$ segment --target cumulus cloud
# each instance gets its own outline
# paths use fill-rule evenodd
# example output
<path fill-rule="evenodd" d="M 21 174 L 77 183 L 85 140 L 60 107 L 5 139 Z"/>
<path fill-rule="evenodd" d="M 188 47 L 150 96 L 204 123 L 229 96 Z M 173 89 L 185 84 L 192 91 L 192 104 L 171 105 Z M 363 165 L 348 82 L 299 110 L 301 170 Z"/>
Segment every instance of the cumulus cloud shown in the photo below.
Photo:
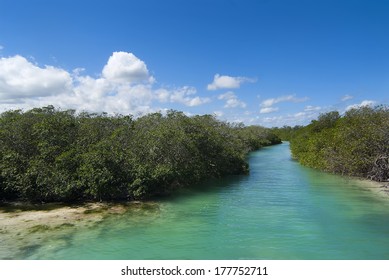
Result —
<path fill-rule="evenodd" d="M 114 52 L 109 58 L 101 73 L 98 77 L 93 77 L 83 74 L 85 69 L 81 68 L 75 69 L 71 72 L 51 66 L 42 67 L 19 55 L 0 59 L 0 110 L 4 110 L 20 108 L 25 109 L 44 106 L 51 104 L 57 107 L 99 112 L 103 111 L 128 114 L 140 114 L 156 111 L 154 104 L 167 102 L 182 104 L 189 107 L 197 106 L 212 101 L 208 98 L 203 98 L 196 95 L 196 89 L 192 87 L 182 87 L 173 89 L 155 88 L 155 80 L 150 74 L 145 63 L 133 54 L 124 52 Z"/>
<path fill-rule="evenodd" d="M 376 101 L 370 100 L 365 100 L 361 102 L 362 103 L 350 105 L 346 107 L 346 111 L 351 110 L 349 109 L 354 109 L 362 107 L 371 107 L 375 105 L 376 103 Z"/>
<path fill-rule="evenodd" d="M 224 107 L 227 108 L 235 108 L 237 107 L 244 108 L 247 106 L 246 103 L 238 99 L 234 92 L 230 91 L 229 92 L 219 95 L 218 98 L 220 100 L 225 100 L 225 104 Z"/>
<path fill-rule="evenodd" d="M 239 88 L 242 83 L 247 82 L 255 82 L 255 79 L 248 78 L 244 77 L 235 77 L 224 75 L 222 75 L 216 74 L 212 83 L 208 84 L 207 88 L 208 90 L 227 89 L 232 89 Z"/>
<path fill-rule="evenodd" d="M 0 59 L 0 100 L 12 100 L 20 98 L 29 98 L 55 95 L 70 92 L 72 87 L 72 79 L 70 74 L 64 70 L 50 66 L 46 66 L 42 68 L 30 62 L 22 56 L 17 55 L 12 57 Z"/>
<path fill-rule="evenodd" d="M 136 57 L 134 54 L 125 52 L 114 52 L 109 59 L 107 63 L 102 70 L 102 74 L 104 78 L 108 80 L 113 82 L 126 83 L 143 82 L 145 81 L 153 83 L 154 79 L 152 76 L 150 76 L 146 65 L 143 61 Z"/>

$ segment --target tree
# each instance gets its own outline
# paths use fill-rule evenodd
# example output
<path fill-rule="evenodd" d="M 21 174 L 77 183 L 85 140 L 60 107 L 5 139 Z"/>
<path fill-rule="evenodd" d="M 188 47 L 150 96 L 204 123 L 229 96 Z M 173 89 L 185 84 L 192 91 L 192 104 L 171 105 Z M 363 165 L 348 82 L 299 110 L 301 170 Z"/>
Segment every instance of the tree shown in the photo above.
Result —
<path fill-rule="evenodd" d="M 52 105 L 23 112 L 19 110 L 4 112 L 0 117 L 0 199 L 18 199 L 34 201 L 57 201 L 135 199 L 144 199 L 158 195 L 169 194 L 179 188 L 210 178 L 233 174 L 243 174 L 248 172 L 248 166 L 245 157 L 248 151 L 280 142 L 279 138 L 267 129 L 255 126 L 250 127 L 238 126 L 217 120 L 214 116 L 209 115 L 188 117 L 181 112 L 171 110 L 164 115 L 160 113 L 149 114 L 134 120 L 131 116 L 100 114 L 82 112 L 77 114 L 75 110 L 57 110 Z"/>
<path fill-rule="evenodd" d="M 312 167 L 340 174 L 366 177 L 378 181 L 384 181 L 389 179 L 388 161 L 389 155 L 389 111 L 387 107 L 380 106 L 375 108 L 365 107 L 355 108 L 347 111 L 342 118 L 337 112 L 332 112 L 325 114 L 319 116 L 318 120 L 314 120 L 307 126 L 298 130 L 291 142 L 291 148 L 293 156 L 303 164 Z"/>

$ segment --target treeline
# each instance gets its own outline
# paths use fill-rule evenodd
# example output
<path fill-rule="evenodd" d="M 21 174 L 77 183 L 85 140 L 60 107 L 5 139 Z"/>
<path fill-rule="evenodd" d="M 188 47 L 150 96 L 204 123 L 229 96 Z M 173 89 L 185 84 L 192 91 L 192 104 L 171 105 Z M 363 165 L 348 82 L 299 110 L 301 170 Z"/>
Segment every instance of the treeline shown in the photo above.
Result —
<path fill-rule="evenodd" d="M 380 106 L 375 108 L 365 107 L 352 109 L 348 111 L 342 116 L 335 111 L 320 115 L 318 119 L 313 121 L 307 126 L 293 130 L 289 133 L 292 154 L 298 161 L 304 165 L 330 172 L 346 175 L 356 176 L 368 178 L 377 181 L 387 181 L 389 178 L 389 108 Z"/>
<path fill-rule="evenodd" d="M 304 127 L 297 125 L 293 127 L 289 126 L 284 125 L 286 126 L 280 127 L 274 127 L 270 130 L 282 140 L 287 141 L 289 141 L 299 133 L 300 129 L 301 129 Z"/>
<path fill-rule="evenodd" d="M 49 106 L 33 109 L 25 112 L 18 110 L 4 112 L 0 116 L 0 200 L 59 201 L 134 199 L 144 199 L 152 196 L 170 193 L 176 189 L 212 177 L 218 177 L 229 174 L 243 174 L 248 172 L 248 166 L 245 157 L 248 152 L 264 146 L 280 143 L 280 139 L 268 129 L 256 126 L 235 125 L 220 121 L 211 115 L 189 117 L 180 112 L 170 110 L 167 114 L 155 113 L 135 119 L 131 116 L 82 113 L 77 113 L 73 110 L 59 110 Z"/>

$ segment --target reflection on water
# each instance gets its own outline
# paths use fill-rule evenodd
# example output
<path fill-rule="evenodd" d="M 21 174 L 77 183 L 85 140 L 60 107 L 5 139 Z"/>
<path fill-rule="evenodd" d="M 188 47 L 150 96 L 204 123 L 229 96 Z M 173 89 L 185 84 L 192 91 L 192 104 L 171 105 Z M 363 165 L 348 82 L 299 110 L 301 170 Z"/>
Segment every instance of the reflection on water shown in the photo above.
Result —
<path fill-rule="evenodd" d="M 54 230 L 42 230 L 41 235 L 43 239 L 32 246 L 24 248 L 17 258 L 26 259 L 389 259 L 389 203 L 358 186 L 356 181 L 308 169 L 291 160 L 287 143 L 253 152 L 250 156 L 250 175 L 213 180 L 177 196 L 163 199 L 150 203 L 130 204 L 120 213 L 108 215 L 99 222 L 88 227 L 68 226 Z"/>

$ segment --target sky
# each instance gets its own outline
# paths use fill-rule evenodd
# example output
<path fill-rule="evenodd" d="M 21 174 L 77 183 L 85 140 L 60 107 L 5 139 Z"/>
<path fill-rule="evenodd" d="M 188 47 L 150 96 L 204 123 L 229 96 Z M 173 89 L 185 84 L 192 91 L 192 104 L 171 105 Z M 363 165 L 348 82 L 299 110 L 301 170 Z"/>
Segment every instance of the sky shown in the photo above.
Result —
<path fill-rule="evenodd" d="M 0 0 L 0 112 L 16 109 L 28 109 L 50 105 L 63 109 L 74 109 L 82 111 L 128 114 L 139 116 L 153 112 L 164 112 L 170 109 L 182 111 L 188 115 L 213 114 L 222 120 L 269 127 L 288 125 L 305 125 L 322 113 L 335 110 L 341 113 L 358 106 L 389 105 L 389 0 L 223 0 L 100 0 Z"/>

